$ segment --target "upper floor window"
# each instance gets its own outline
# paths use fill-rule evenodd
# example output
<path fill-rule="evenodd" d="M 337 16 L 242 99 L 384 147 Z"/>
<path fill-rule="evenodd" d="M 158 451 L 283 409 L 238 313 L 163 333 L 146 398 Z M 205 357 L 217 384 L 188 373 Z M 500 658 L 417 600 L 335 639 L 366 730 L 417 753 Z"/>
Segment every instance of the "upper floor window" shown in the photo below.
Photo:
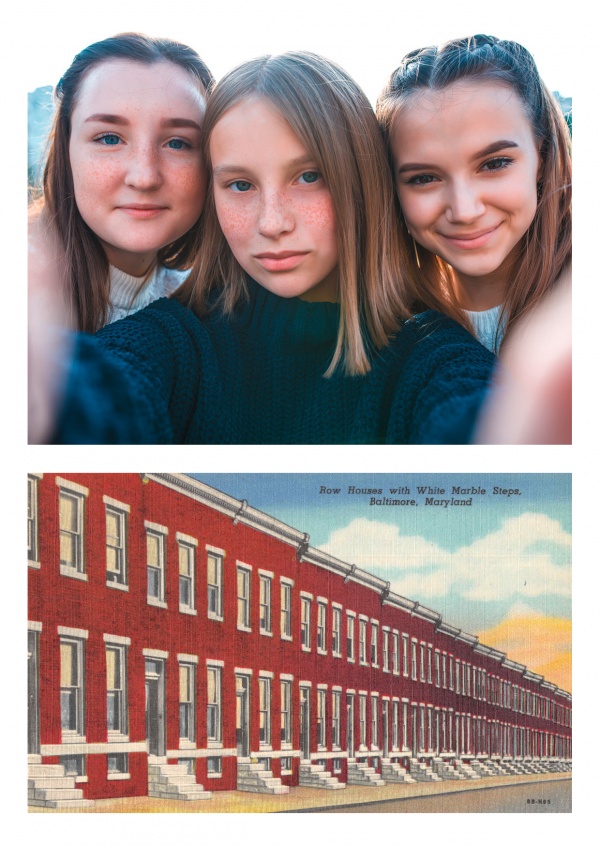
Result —
<path fill-rule="evenodd" d="M 408 660 L 408 645 L 409 641 L 408 634 L 403 633 L 402 636 L 403 660 L 403 675 L 408 677 L 409 673 Z"/>
<path fill-rule="evenodd" d="M 318 601 L 317 606 L 317 650 L 321 653 L 326 653 L 326 605 L 323 601 Z"/>
<path fill-rule="evenodd" d="M 251 570 L 245 565 L 237 564 L 237 628 L 249 631 L 251 623 L 250 610 L 250 580 Z"/>
<path fill-rule="evenodd" d="M 341 637 L 342 615 L 342 609 L 335 606 L 332 609 L 332 652 L 334 656 L 341 656 Z"/>
<path fill-rule="evenodd" d="M 359 618 L 359 661 L 362 665 L 367 663 L 367 620 Z"/>
<path fill-rule="evenodd" d="M 383 631 L 383 643 L 382 647 L 383 663 L 383 670 L 389 673 L 389 631 L 385 629 Z"/>
<path fill-rule="evenodd" d="M 106 519 L 106 581 L 108 585 L 127 586 L 127 522 L 128 506 L 118 507 L 105 497 Z"/>
<path fill-rule="evenodd" d="M 263 634 L 272 634 L 271 619 L 271 590 L 272 576 L 264 574 L 259 574 L 259 601 L 260 623 L 260 632 Z"/>
<path fill-rule="evenodd" d="M 196 548 L 197 542 L 193 539 L 185 537 L 178 533 L 177 533 L 179 568 L 179 610 L 185 612 L 191 612 L 195 611 L 196 600 L 195 599 L 195 572 Z"/>
<path fill-rule="evenodd" d="M 411 643 L 411 676 L 412 680 L 417 680 L 417 643 L 413 640 Z"/>
<path fill-rule="evenodd" d="M 38 534 L 38 500 L 39 478 L 31 473 L 28 477 L 28 487 L 27 491 L 28 495 L 27 512 L 28 534 L 28 560 L 30 564 L 39 563 Z"/>
<path fill-rule="evenodd" d="M 311 645 L 310 634 L 311 598 L 303 596 L 301 598 L 301 642 L 303 650 L 309 650 Z"/>
<path fill-rule="evenodd" d="M 354 662 L 355 658 L 354 633 L 355 617 L 349 613 L 347 615 L 347 655 L 348 661 Z"/>
<path fill-rule="evenodd" d="M 209 549 L 207 559 L 207 607 L 208 617 L 212 619 L 223 619 L 223 554 Z"/>
<path fill-rule="evenodd" d="M 292 639 L 292 582 L 281 581 L 280 586 L 280 634 L 283 639 Z"/>
<path fill-rule="evenodd" d="M 149 604 L 166 606 L 165 579 L 166 538 L 163 533 L 147 528 L 146 533 L 147 559 L 147 600 Z"/>
<path fill-rule="evenodd" d="M 72 571 L 76 573 L 85 574 L 85 569 L 83 536 L 84 530 L 84 497 L 70 491 L 61 490 L 59 496 L 60 561 L 62 573 Z"/>
<path fill-rule="evenodd" d="M 379 625 L 376 621 L 372 621 L 371 630 L 371 662 L 373 666 L 378 666 L 378 639 Z"/>

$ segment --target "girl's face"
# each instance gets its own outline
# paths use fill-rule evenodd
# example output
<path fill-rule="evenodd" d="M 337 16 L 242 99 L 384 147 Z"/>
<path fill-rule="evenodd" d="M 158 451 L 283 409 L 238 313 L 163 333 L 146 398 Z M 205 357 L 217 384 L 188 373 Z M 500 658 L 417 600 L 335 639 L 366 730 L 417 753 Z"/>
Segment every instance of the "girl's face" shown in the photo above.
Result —
<path fill-rule="evenodd" d="M 520 99 L 510 87 L 490 81 L 455 82 L 442 90 L 411 95 L 398 109 L 392 124 L 391 141 L 396 185 L 407 227 L 417 242 L 452 266 L 459 280 L 467 286 L 488 282 L 503 291 L 519 244 L 534 218 L 537 206 L 537 183 L 540 159 L 530 123 Z"/>
<path fill-rule="evenodd" d="M 206 187 L 206 172 L 201 152 L 200 135 L 205 103 L 194 79 L 183 69 L 167 61 L 149 65 L 127 60 L 108 60 L 91 69 L 83 80 L 72 115 L 69 153 L 77 207 L 83 219 L 100 240 L 110 262 L 124 272 L 137 276 L 143 276 L 156 258 L 157 251 L 186 233 L 198 219 L 204 202 Z"/>
<path fill-rule="evenodd" d="M 220 226 L 234 256 L 245 272 L 265 288 L 281 297 L 300 297 L 307 300 L 337 300 L 338 243 L 335 212 L 331 195 L 313 158 L 302 142 L 275 108 L 263 99 L 252 96 L 227 111 L 215 125 L 210 138 L 210 155 L 213 171 L 215 204 Z"/>

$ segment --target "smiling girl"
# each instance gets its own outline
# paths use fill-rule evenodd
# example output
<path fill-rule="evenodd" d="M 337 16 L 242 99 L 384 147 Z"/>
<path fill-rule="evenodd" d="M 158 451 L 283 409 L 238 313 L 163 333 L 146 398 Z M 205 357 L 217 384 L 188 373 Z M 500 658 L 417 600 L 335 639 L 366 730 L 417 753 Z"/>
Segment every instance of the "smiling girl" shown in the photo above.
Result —
<path fill-rule="evenodd" d="M 55 227 L 64 255 L 67 297 L 74 327 L 91 332 L 174 291 L 188 274 L 184 271 L 197 251 L 198 222 L 206 191 L 206 173 L 201 151 L 201 130 L 206 94 L 213 80 L 207 67 L 192 49 L 180 43 L 127 32 L 95 43 L 80 52 L 59 82 L 55 94 L 57 107 L 43 180 L 42 212 L 37 206 L 34 225 Z"/>
<path fill-rule="evenodd" d="M 566 122 L 554 98 L 542 82 L 531 54 L 517 43 L 481 35 L 410 52 L 391 76 L 377 103 L 377 114 L 386 139 L 401 210 L 401 236 L 409 256 L 408 273 L 423 305 L 439 310 L 468 326 L 487 347 L 497 352 L 503 337 L 528 313 L 554 284 L 569 263 L 571 254 L 571 178 L 570 141 Z"/>
<path fill-rule="evenodd" d="M 431 312 L 410 320 L 402 273 L 402 248 L 395 233 L 393 185 L 375 115 L 363 92 L 340 67 L 312 53 L 291 53 L 249 61 L 225 76 L 210 95 L 204 125 L 209 182 L 206 206 L 201 217 L 201 247 L 188 278 L 173 298 L 160 300 L 91 337 L 79 334 L 64 403 L 54 437 L 58 442 L 231 443 L 467 443 L 489 380 L 494 359 L 458 324 Z"/>

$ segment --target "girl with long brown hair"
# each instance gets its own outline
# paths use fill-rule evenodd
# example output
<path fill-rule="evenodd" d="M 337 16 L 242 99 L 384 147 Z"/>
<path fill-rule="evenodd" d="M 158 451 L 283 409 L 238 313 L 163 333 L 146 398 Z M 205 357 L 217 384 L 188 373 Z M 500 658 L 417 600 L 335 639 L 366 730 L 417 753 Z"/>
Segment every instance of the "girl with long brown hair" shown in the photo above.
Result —
<path fill-rule="evenodd" d="M 490 377 L 494 358 L 459 325 L 432 311 L 411 320 L 403 279 L 403 247 L 396 237 L 393 186 L 376 117 L 364 93 L 338 65 L 312 53 L 299 52 L 253 59 L 228 73 L 210 94 L 204 124 L 204 153 L 209 169 L 208 199 L 200 221 L 200 247 L 187 280 L 172 298 L 163 299 L 91 336 L 78 335 L 64 401 L 54 435 L 57 442 L 232 443 L 440 443 L 468 441 Z"/>
<path fill-rule="evenodd" d="M 391 75 L 378 101 L 377 114 L 387 145 L 400 207 L 400 235 L 407 257 L 406 275 L 415 298 L 415 308 L 435 308 L 469 328 L 487 347 L 497 352 L 502 342 L 554 285 L 571 260 L 571 165 L 569 128 L 555 98 L 543 83 L 531 54 L 518 43 L 484 35 L 477 35 L 409 52 Z"/>
<path fill-rule="evenodd" d="M 63 256 L 64 293 L 74 328 L 90 332 L 141 308 L 160 297 L 170 294 L 181 284 L 198 249 L 199 219 L 206 189 L 206 172 L 201 150 L 201 127 L 207 93 L 214 81 L 209 70 L 194 50 L 181 43 L 134 33 L 123 33 L 90 45 L 77 55 L 55 89 L 56 110 L 43 179 L 43 196 L 33 205 L 34 226 L 54 227 Z"/>

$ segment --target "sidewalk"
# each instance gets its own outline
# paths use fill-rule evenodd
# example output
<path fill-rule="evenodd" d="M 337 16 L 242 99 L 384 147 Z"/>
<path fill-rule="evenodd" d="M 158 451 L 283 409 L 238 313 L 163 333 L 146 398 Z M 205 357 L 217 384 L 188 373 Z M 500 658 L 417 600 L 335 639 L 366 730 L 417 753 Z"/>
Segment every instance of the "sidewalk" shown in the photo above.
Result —
<path fill-rule="evenodd" d="M 571 773 L 551 773 L 547 774 L 481 778 L 475 781 L 447 781 L 431 783 L 401 784 L 388 784 L 383 787 L 366 788 L 348 785 L 344 790 L 331 791 L 293 786 L 287 795 L 265 795 L 233 791 L 213 792 L 212 800 L 187 802 L 142 797 L 96 800 L 93 807 L 74 811 L 74 813 L 268 813 L 302 811 L 349 806 L 424 796 L 439 795 L 506 786 L 571 779 Z M 70 813 L 64 809 L 28 808 L 30 813 Z"/>

